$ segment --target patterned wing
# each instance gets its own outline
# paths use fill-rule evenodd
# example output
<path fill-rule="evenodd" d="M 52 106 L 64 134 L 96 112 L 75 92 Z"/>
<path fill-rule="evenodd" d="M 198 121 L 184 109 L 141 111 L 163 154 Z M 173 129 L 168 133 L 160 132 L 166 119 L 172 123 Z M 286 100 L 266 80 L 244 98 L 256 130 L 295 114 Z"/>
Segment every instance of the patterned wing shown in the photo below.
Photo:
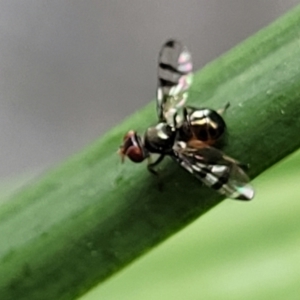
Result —
<path fill-rule="evenodd" d="M 251 200 L 254 196 L 254 191 L 252 186 L 248 184 L 249 178 L 242 169 L 237 161 L 225 155 L 217 149 L 203 144 L 203 147 L 198 149 L 189 147 L 185 142 L 176 142 L 174 146 L 175 160 L 185 169 L 203 182 L 207 186 L 232 199 L 245 200 Z"/>
<path fill-rule="evenodd" d="M 185 104 L 188 95 L 187 91 L 192 82 L 192 67 L 191 55 L 187 49 L 179 41 L 173 40 L 169 40 L 163 45 L 159 55 L 158 68 L 158 77 L 157 100 L 157 113 L 160 122 L 166 122 L 173 127 L 174 124 L 174 114 Z"/>

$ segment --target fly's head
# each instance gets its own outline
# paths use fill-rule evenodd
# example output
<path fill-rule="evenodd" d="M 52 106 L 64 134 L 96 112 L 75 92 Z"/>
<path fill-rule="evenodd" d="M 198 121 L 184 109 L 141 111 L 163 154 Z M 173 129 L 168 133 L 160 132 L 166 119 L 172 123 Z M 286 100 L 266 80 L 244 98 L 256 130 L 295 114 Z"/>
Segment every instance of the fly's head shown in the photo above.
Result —
<path fill-rule="evenodd" d="M 123 143 L 120 147 L 118 152 L 121 157 L 123 163 L 126 156 L 132 161 L 136 163 L 139 163 L 143 161 L 149 156 L 148 152 L 145 148 L 143 144 L 142 140 L 140 136 L 138 136 L 136 132 L 131 130 L 125 135 L 123 139 Z"/>

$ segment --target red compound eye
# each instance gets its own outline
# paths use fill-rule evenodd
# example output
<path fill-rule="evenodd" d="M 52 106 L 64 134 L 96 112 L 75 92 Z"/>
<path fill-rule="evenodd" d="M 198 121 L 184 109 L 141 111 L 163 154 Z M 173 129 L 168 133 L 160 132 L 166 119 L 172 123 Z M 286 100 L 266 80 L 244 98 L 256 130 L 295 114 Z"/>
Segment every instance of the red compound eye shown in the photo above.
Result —
<path fill-rule="evenodd" d="M 141 149 L 137 146 L 132 146 L 127 150 L 126 154 L 130 160 L 137 163 L 142 162 L 144 159 L 145 158 L 143 153 Z"/>
<path fill-rule="evenodd" d="M 119 153 L 122 159 L 123 162 L 126 155 L 128 158 L 134 162 L 138 163 L 143 161 L 146 158 L 143 149 L 143 145 L 141 141 L 140 137 L 137 136 L 136 132 L 132 131 L 130 131 L 124 136 L 123 141 L 123 145 L 119 148 Z"/>

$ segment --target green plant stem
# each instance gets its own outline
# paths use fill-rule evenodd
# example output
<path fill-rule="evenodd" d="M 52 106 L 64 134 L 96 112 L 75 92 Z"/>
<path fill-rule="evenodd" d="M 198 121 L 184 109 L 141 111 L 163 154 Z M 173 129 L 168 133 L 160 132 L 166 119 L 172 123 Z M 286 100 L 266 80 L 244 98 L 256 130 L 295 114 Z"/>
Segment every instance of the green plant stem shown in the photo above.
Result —
<path fill-rule="evenodd" d="M 154 102 L 109 132 L 97 142 L 16 194 L 0 208 L 0 299 L 44 299 L 73 299 L 82 294 L 97 283 L 105 279 L 219 203 L 223 198 L 215 192 L 205 187 L 170 160 L 163 165 L 158 178 L 148 173 L 144 165 L 136 165 L 129 162 L 121 164 L 116 152 L 123 136 L 130 129 L 136 129 L 141 132 L 156 120 Z M 230 100 L 231 106 L 226 115 L 229 133 L 228 142 L 224 150 L 228 155 L 251 164 L 250 177 L 254 177 L 298 148 L 300 144 L 299 134 L 300 130 L 300 6 L 197 73 L 188 104 L 218 109 Z"/>

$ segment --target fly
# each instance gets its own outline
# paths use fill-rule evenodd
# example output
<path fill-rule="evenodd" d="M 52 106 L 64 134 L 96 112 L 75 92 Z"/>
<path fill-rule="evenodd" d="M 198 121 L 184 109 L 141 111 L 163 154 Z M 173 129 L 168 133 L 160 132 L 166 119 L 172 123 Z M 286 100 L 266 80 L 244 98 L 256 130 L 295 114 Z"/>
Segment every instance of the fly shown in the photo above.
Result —
<path fill-rule="evenodd" d="M 155 126 L 148 128 L 142 138 L 133 129 L 124 136 L 119 152 L 123 162 L 126 156 L 135 163 L 139 163 L 147 159 L 148 163 L 147 167 L 150 172 L 157 174 L 154 167 L 158 165 L 167 154 L 180 164 L 184 169 L 192 174 L 206 185 L 229 198 L 243 200 L 251 200 L 254 196 L 254 190 L 249 183 L 249 179 L 243 170 L 243 164 L 226 155 L 214 147 L 223 135 L 226 129 L 226 125 L 222 115 L 229 105 L 217 111 L 206 108 L 197 108 L 185 105 L 188 95 L 188 90 L 193 80 L 191 54 L 181 42 L 174 40 L 169 40 L 163 45 L 159 54 L 158 67 L 158 84 L 156 102 L 157 114 L 159 123 Z M 156 161 L 152 161 L 151 154 L 160 154 Z"/>

